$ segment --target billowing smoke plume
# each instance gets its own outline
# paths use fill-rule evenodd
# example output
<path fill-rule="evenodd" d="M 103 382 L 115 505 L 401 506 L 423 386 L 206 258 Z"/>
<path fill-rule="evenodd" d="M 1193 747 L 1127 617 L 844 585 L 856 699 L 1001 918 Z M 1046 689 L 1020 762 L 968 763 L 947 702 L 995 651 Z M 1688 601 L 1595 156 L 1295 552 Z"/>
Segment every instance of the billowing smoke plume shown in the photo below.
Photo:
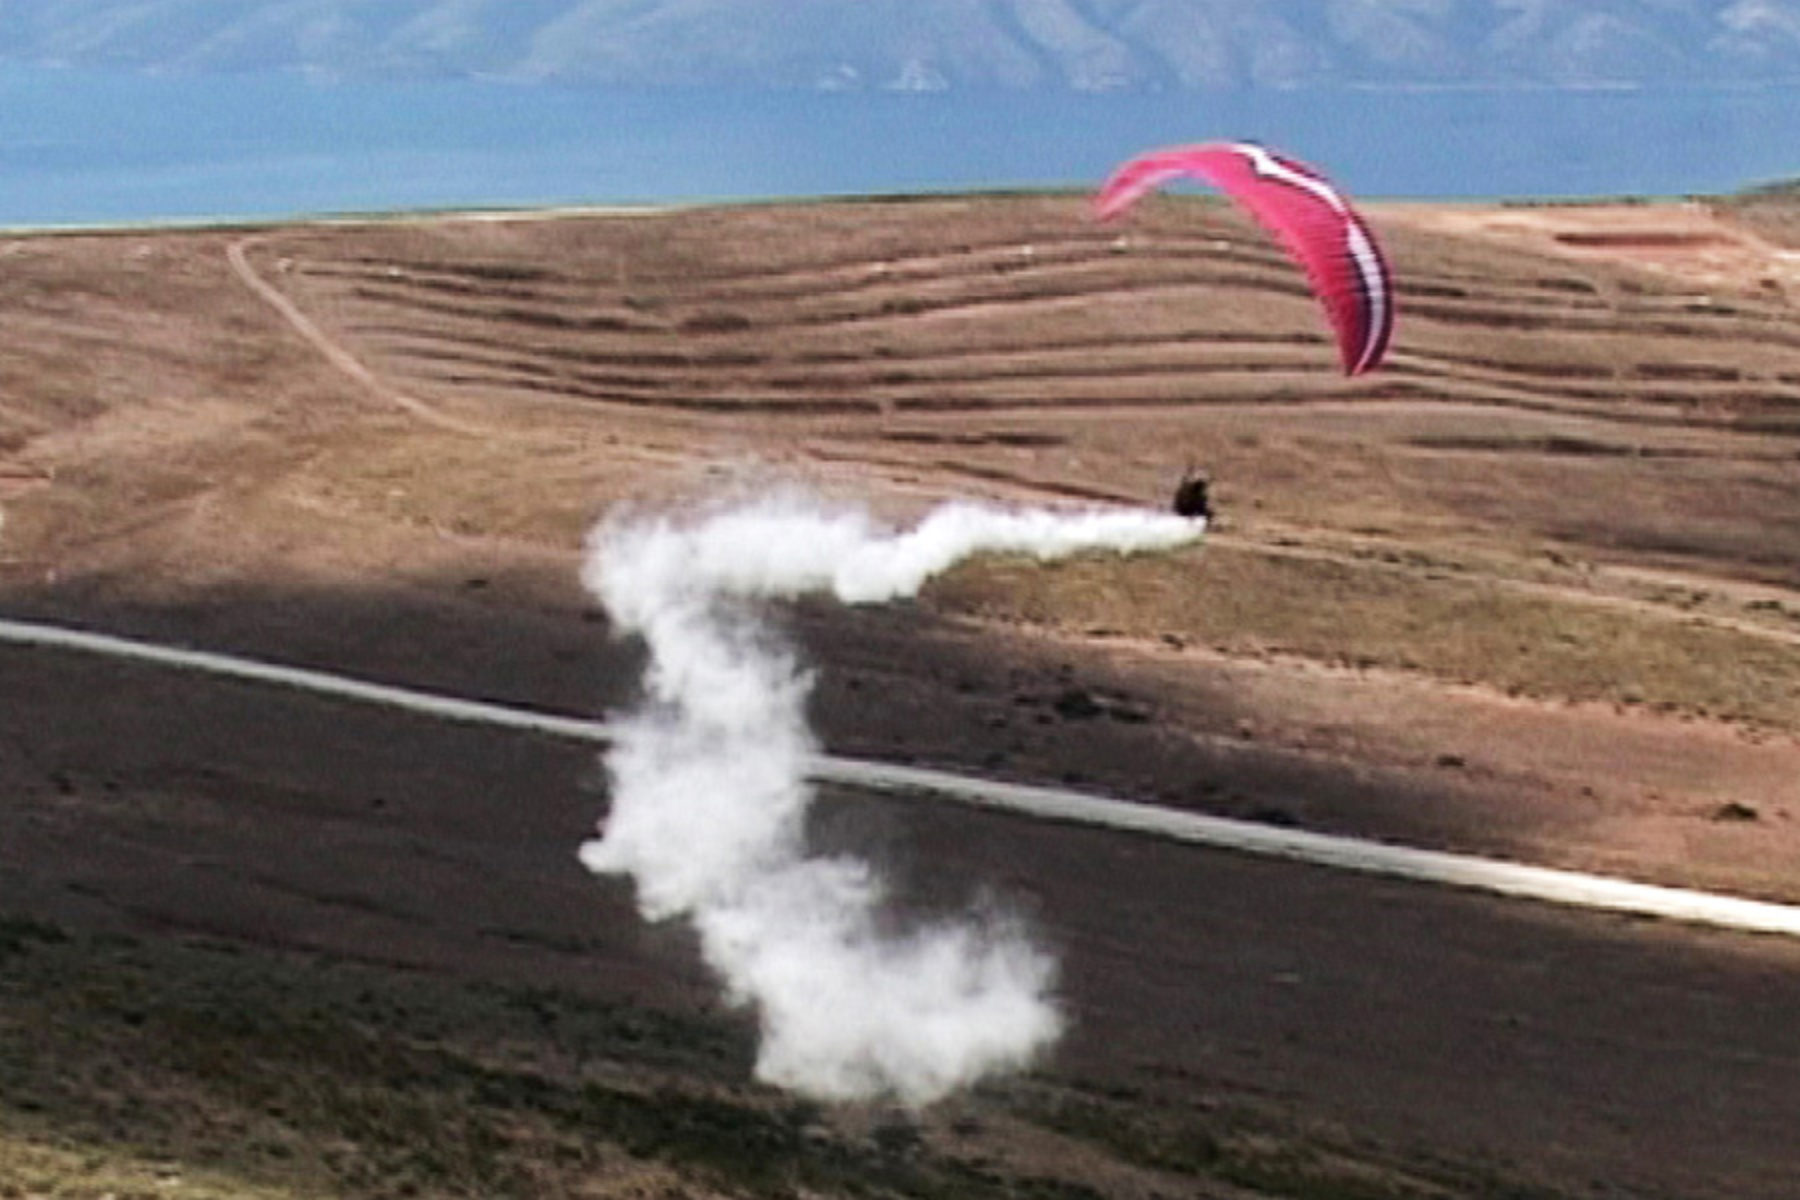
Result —
<path fill-rule="evenodd" d="M 620 721 L 607 759 L 612 805 L 602 837 L 583 846 L 580 858 L 593 872 L 629 874 L 647 919 L 691 919 L 707 962 L 724 978 L 732 1001 L 755 1006 L 763 1031 L 757 1073 L 768 1081 L 826 1099 L 893 1097 L 920 1106 L 994 1071 L 1024 1066 L 1057 1037 L 1062 1023 L 1051 998 L 1055 965 L 1011 923 L 992 916 L 894 934 L 879 922 L 883 885 L 868 865 L 849 857 L 808 857 L 802 828 L 812 792 L 806 773 L 817 748 L 803 715 L 811 679 L 796 658 L 757 618 L 760 602 L 823 592 L 847 603 L 875 603 L 912 595 L 934 574 L 979 551 L 1009 551 L 1051 558 L 1097 548 L 1133 551 L 1170 547 L 1198 536 L 1200 523 L 1148 513 L 1009 511 L 969 504 L 942 506 L 909 533 L 884 532 L 864 512 L 828 511 L 810 498 L 789 494 L 687 520 L 666 516 L 610 519 L 591 536 L 584 577 L 621 633 L 640 635 L 649 650 L 644 705 Z"/>

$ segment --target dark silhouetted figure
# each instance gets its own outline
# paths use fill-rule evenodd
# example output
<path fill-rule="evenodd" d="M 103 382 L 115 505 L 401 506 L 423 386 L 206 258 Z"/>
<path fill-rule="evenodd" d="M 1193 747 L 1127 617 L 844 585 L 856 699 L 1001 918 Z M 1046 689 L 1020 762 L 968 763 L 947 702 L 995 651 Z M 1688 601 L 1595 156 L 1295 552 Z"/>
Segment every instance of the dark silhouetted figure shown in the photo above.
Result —
<path fill-rule="evenodd" d="M 1183 517 L 1210 520 L 1213 515 L 1209 497 L 1209 481 L 1204 472 L 1190 468 L 1184 475 L 1175 492 L 1173 503 L 1174 512 Z"/>

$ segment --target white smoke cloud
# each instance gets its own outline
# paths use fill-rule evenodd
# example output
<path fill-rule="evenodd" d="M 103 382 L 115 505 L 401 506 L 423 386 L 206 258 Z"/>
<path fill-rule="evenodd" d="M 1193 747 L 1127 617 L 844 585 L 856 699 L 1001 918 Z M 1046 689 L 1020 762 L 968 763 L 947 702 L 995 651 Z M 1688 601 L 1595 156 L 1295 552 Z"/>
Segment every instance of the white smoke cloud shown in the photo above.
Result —
<path fill-rule="evenodd" d="M 980 551 L 1005 551 L 1052 559 L 1095 548 L 1129 552 L 1169 548 L 1196 538 L 1204 524 L 1161 514 L 1119 511 L 1070 514 L 955 503 L 939 508 L 909 533 L 886 532 L 863 511 L 828 510 L 812 498 L 791 492 L 686 520 L 669 515 L 608 519 L 591 536 L 582 577 L 621 633 L 642 637 L 649 652 L 643 706 L 620 721 L 607 758 L 612 807 L 601 837 L 582 846 L 580 859 L 595 873 L 629 875 L 646 919 L 687 918 L 697 930 L 704 959 L 722 976 L 733 1002 L 755 1006 L 763 1033 L 756 1070 L 764 1080 L 825 1099 L 892 1098 L 922 1106 L 992 1072 L 1026 1066 L 1058 1037 L 1063 1023 L 1051 996 L 1056 966 L 1015 924 L 991 915 L 893 933 L 882 925 L 884 886 L 869 865 L 849 857 L 808 857 L 802 827 L 813 793 L 806 771 L 818 749 L 803 712 L 812 680 L 792 652 L 757 618 L 760 602 L 823 593 L 848 604 L 876 603 L 913 595 L 931 576 Z"/>

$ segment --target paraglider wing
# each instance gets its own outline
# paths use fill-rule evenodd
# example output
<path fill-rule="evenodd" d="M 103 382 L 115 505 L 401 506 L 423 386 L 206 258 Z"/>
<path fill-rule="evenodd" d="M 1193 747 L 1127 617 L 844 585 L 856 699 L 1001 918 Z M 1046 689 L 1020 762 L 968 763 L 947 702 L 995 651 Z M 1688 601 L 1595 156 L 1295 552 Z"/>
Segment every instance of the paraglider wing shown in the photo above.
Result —
<path fill-rule="evenodd" d="M 1195 177 L 1222 189 L 1279 239 L 1289 254 L 1301 264 L 1333 328 L 1345 373 L 1355 375 L 1378 366 L 1391 339 L 1395 310 L 1391 273 L 1371 230 L 1347 200 L 1318 171 L 1252 143 L 1207 143 L 1148 152 L 1125 163 L 1104 183 L 1094 202 L 1100 219 L 1115 217 L 1156 187 L 1179 177 Z"/>

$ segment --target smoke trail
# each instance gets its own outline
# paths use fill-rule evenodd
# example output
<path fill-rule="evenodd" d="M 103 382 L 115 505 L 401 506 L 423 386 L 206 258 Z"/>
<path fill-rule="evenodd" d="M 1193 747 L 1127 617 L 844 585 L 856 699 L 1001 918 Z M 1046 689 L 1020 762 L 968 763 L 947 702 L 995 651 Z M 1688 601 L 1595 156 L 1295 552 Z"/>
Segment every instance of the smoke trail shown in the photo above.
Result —
<path fill-rule="evenodd" d="M 608 520 L 591 535 L 583 578 L 622 633 L 640 636 L 649 650 L 644 706 L 623 719 L 606 758 L 613 804 L 601 837 L 582 846 L 580 859 L 594 872 L 630 875 L 646 919 L 689 918 L 698 932 L 703 956 L 725 981 L 731 1000 L 756 1007 L 763 1033 L 757 1068 L 762 1079 L 829 1100 L 890 1096 L 922 1106 L 995 1070 L 1023 1067 L 1058 1037 L 1062 1022 L 1050 997 L 1055 965 L 1014 926 L 997 916 L 929 926 L 897 936 L 877 928 L 884 887 L 869 865 L 848 857 L 807 857 L 802 826 L 813 793 L 804 773 L 817 747 L 803 715 L 811 679 L 792 653 L 757 618 L 758 602 L 823 592 L 847 603 L 875 603 L 912 595 L 933 575 L 979 551 L 1009 551 L 1050 559 L 1101 547 L 1127 552 L 1171 547 L 1199 536 L 1202 523 L 1138 511 L 1062 514 L 950 503 L 904 534 L 883 531 L 863 512 L 826 510 L 811 498 L 788 493 L 688 521 L 666 516 Z"/>

